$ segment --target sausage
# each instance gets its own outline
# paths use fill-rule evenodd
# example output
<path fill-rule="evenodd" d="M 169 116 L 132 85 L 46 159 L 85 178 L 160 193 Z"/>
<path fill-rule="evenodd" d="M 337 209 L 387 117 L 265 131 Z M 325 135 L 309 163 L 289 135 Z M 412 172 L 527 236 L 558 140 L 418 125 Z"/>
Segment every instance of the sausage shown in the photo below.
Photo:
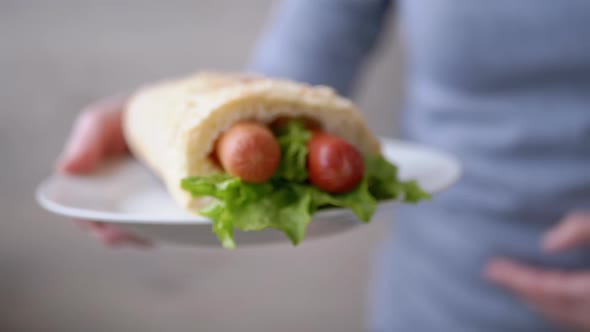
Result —
<path fill-rule="evenodd" d="M 308 161 L 309 179 L 312 184 L 327 192 L 336 194 L 350 191 L 358 185 L 364 176 L 364 163 L 363 158 L 358 149 L 340 137 L 323 132 L 316 131 L 308 143 Z"/>
<path fill-rule="evenodd" d="M 281 154 L 280 148 L 276 139 L 270 129 L 263 125 L 255 122 L 248 121 L 246 122 L 240 122 L 234 125 L 228 130 L 221 134 L 215 145 L 215 155 L 223 168 L 230 174 L 239 178 L 246 182 L 257 183 L 261 183 L 266 181 L 274 175 L 280 164 Z"/>

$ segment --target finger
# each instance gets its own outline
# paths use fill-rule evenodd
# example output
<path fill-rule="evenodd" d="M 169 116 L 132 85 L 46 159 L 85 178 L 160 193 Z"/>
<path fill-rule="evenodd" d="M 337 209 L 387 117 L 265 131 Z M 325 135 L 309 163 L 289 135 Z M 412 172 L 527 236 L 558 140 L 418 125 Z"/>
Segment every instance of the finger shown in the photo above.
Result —
<path fill-rule="evenodd" d="M 110 246 L 117 247 L 121 246 L 128 245 L 139 247 L 150 247 L 153 245 L 148 241 L 146 240 L 128 233 L 118 227 L 111 225 L 105 225 L 102 228 L 95 230 L 95 233 L 103 243 Z"/>
<path fill-rule="evenodd" d="M 571 306 L 566 306 L 558 302 L 553 302 L 541 301 L 533 299 L 527 299 L 526 302 L 530 305 L 532 309 L 541 313 L 545 317 L 552 321 L 564 326 L 572 327 L 578 325 L 578 319 L 574 312 L 571 310 Z"/>
<path fill-rule="evenodd" d="M 504 259 L 496 259 L 489 264 L 486 271 L 487 276 L 493 281 L 523 296 L 538 299 L 544 299 L 548 301 L 554 301 L 563 303 L 575 301 L 582 301 L 585 299 L 590 299 L 590 272 L 577 272 L 569 273 L 558 271 L 538 269 Z"/>
<path fill-rule="evenodd" d="M 575 331 L 590 331 L 590 317 L 589 313 L 590 308 L 590 304 L 568 303 L 565 304 L 557 301 L 548 301 L 545 299 L 541 300 L 532 298 L 525 299 L 525 301 L 535 310 L 539 312 L 549 319 L 565 327 L 571 328 Z"/>
<path fill-rule="evenodd" d="M 502 259 L 492 260 L 485 271 L 489 278 L 506 287 L 518 295 L 535 310 L 539 311 L 548 318 L 563 325 L 576 328 L 585 328 L 585 331 L 590 331 L 590 279 L 590 273 L 568 273 L 557 271 L 549 271 L 531 267 L 511 261 Z"/>
<path fill-rule="evenodd" d="M 120 99 L 113 99 L 93 105 L 81 114 L 75 124 L 65 149 L 57 164 L 58 171 L 69 173 L 82 173 L 92 170 L 106 155 L 123 152 L 126 148 L 121 125 L 121 112 L 124 105 L 124 100 Z"/>
<path fill-rule="evenodd" d="M 584 244 L 590 244 L 590 213 L 575 213 L 569 215 L 554 228 L 546 234 L 543 244 L 546 250 L 553 251 L 560 251 L 568 249 Z"/>
<path fill-rule="evenodd" d="M 65 149 L 57 165 L 58 170 L 67 173 L 83 173 L 92 169 L 99 161 L 103 157 L 105 143 L 103 133 L 103 115 L 97 111 L 82 113 L 78 119 L 71 134 Z"/>
<path fill-rule="evenodd" d="M 535 280 L 537 275 L 536 272 L 518 263 L 505 259 L 494 259 L 486 266 L 485 274 L 488 279 L 510 290 L 518 293 L 527 295 L 536 293 L 536 289 Z"/>
<path fill-rule="evenodd" d="M 554 272 L 548 271 L 543 273 L 541 278 L 538 282 L 543 291 L 544 295 L 548 298 L 564 302 L 581 303 L 590 303 L 590 272 Z"/>
<path fill-rule="evenodd" d="M 91 232 L 97 236 L 102 243 L 111 246 L 120 246 L 125 244 L 138 246 L 141 247 L 151 247 L 152 243 L 138 236 L 132 235 L 113 225 L 84 220 L 74 220 L 74 223 L 83 229 Z"/>
<path fill-rule="evenodd" d="M 101 224 L 100 223 L 83 220 L 75 219 L 74 222 L 77 226 L 84 230 L 95 230 L 104 226 Z"/>

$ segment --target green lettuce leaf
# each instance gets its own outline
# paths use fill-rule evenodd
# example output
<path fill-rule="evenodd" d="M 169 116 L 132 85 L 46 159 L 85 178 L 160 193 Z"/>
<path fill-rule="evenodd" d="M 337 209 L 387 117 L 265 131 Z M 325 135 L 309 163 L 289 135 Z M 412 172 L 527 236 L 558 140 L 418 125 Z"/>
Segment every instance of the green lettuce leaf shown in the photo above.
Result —
<path fill-rule="evenodd" d="M 317 209 L 325 207 L 336 207 L 349 208 L 353 210 L 360 220 L 367 222 L 370 220 L 377 207 L 377 200 L 373 197 L 368 189 L 368 183 L 366 179 L 361 182 L 357 188 L 347 193 L 335 195 L 322 191 L 314 186 L 308 185 L 312 193 L 312 206 Z"/>
<path fill-rule="evenodd" d="M 324 192 L 311 185 L 272 181 L 264 184 L 253 184 L 245 183 L 237 178 L 231 178 L 215 177 L 220 182 L 208 181 L 214 177 L 193 177 L 182 180 L 182 187 L 195 196 L 210 196 L 218 199 L 198 213 L 213 220 L 213 230 L 225 248 L 234 249 L 236 245 L 234 238 L 234 228 L 243 231 L 256 231 L 268 228 L 275 228 L 283 231 L 294 245 L 298 244 L 304 239 L 307 227 L 313 213 L 322 208 L 332 206 L 348 208 L 352 209 L 362 221 L 368 222 L 376 209 L 376 201 L 369 192 L 367 182 L 363 181 L 355 190 L 344 194 L 335 195 Z"/>
<path fill-rule="evenodd" d="M 403 198 L 406 203 L 416 203 L 422 200 L 426 200 L 431 198 L 430 194 L 422 190 L 417 182 L 413 180 L 403 182 L 399 180 L 397 167 L 392 164 L 381 155 L 375 155 L 365 158 L 365 167 L 366 177 L 369 183 L 369 192 L 378 200 L 382 200 Z"/>
<path fill-rule="evenodd" d="M 282 156 L 280 165 L 275 177 L 294 182 L 304 182 L 308 177 L 308 173 L 306 165 L 307 155 L 308 154 L 307 143 L 311 137 L 311 133 L 307 130 L 302 121 L 292 120 L 287 123 L 284 127 L 277 129 L 275 133 L 281 150 Z"/>
<path fill-rule="evenodd" d="M 308 151 L 306 145 L 312 134 L 298 121 L 290 121 L 284 126 L 275 131 L 282 153 L 281 163 L 274 177 L 268 182 L 261 184 L 246 183 L 227 174 L 219 174 L 203 177 L 189 177 L 182 180 L 181 186 L 195 197 L 208 196 L 215 198 L 214 202 L 199 211 L 200 214 L 213 220 L 213 230 L 219 239 L 223 247 L 231 249 L 235 248 L 234 230 L 247 231 L 256 231 L 271 228 L 283 231 L 293 244 L 297 245 L 304 239 L 307 227 L 314 213 L 321 209 L 334 207 L 349 208 L 364 222 L 369 222 L 375 211 L 379 200 L 403 198 L 407 202 L 415 202 L 430 198 L 429 194 L 423 191 L 415 181 L 402 182 L 398 179 L 397 168 L 381 156 L 368 156 L 365 161 L 365 177 L 355 189 L 343 194 L 331 194 L 323 191 L 307 182 L 308 176 L 306 163 Z"/>
<path fill-rule="evenodd" d="M 261 184 L 251 184 L 242 182 L 239 178 L 222 179 L 218 178 L 220 182 L 216 184 L 208 181 L 209 177 L 193 177 L 182 180 L 182 187 L 195 196 L 211 196 L 217 198 L 216 202 L 199 211 L 201 215 L 211 218 L 213 222 L 213 230 L 224 247 L 232 249 L 236 246 L 233 232 L 235 228 L 244 231 L 257 231 L 268 228 L 274 228 L 284 231 L 293 244 L 297 244 L 304 238 L 305 232 L 313 211 L 310 203 L 312 195 L 304 186 L 284 183 L 280 184 L 272 182 Z"/>

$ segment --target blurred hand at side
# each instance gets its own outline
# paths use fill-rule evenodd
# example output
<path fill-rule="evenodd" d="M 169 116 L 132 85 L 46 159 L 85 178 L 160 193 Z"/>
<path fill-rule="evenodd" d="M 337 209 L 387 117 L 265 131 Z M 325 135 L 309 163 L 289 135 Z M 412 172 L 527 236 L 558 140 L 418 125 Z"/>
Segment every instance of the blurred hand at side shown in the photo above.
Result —
<path fill-rule="evenodd" d="M 87 106 L 78 117 L 62 154 L 57 161 L 57 170 L 62 173 L 83 175 L 92 171 L 105 159 L 112 156 L 129 153 L 127 148 L 122 129 L 122 113 L 125 103 L 125 98 L 109 98 Z M 127 233 L 114 225 L 103 223 L 99 221 L 74 220 L 80 227 L 95 234 L 101 242 L 107 245 L 117 247 L 124 246 L 147 247 L 152 246 L 149 242 L 137 236 Z"/>
<path fill-rule="evenodd" d="M 487 267 L 486 273 L 489 279 L 506 288 L 522 298 L 526 302 L 549 318 L 557 323 L 574 331 L 590 331 L 590 265 L 587 270 L 573 271 L 562 271 L 538 268 L 504 258 L 498 258 L 491 261 Z M 567 216 L 555 227 L 546 234 L 543 244 L 544 249 L 549 252 L 558 252 L 581 246 L 586 246 L 590 249 L 590 212 L 576 212 Z"/>

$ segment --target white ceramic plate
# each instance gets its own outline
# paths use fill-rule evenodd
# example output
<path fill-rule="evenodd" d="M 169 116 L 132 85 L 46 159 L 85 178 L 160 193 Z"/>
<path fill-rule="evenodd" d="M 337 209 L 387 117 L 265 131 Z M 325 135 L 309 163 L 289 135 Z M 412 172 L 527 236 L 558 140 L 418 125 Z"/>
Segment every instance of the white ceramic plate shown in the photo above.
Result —
<path fill-rule="evenodd" d="M 72 218 L 84 219 L 116 224 L 121 227 L 153 241 L 187 245 L 210 245 L 219 246 L 216 236 L 212 232 L 210 219 L 188 213 L 177 206 L 166 191 L 164 186 L 153 174 L 132 158 L 126 157 L 108 163 L 92 174 L 83 176 L 67 176 L 54 174 L 41 183 L 37 190 L 37 200 L 45 208 L 54 213 Z M 444 190 L 459 179 L 461 171 L 459 162 L 448 154 L 418 145 L 394 140 L 382 139 L 383 152 L 387 159 L 399 166 L 401 179 L 416 179 L 425 190 L 435 194 Z M 350 210 L 343 209 L 330 209 L 316 213 L 308 229 L 307 239 L 345 230 L 361 223 Z M 244 232 L 236 231 L 235 235 L 238 246 L 249 244 L 282 241 L 287 241 L 283 233 L 270 229 L 257 232 Z M 378 213 L 382 213 L 395 206 L 396 202 L 384 202 L 379 204 Z"/>

